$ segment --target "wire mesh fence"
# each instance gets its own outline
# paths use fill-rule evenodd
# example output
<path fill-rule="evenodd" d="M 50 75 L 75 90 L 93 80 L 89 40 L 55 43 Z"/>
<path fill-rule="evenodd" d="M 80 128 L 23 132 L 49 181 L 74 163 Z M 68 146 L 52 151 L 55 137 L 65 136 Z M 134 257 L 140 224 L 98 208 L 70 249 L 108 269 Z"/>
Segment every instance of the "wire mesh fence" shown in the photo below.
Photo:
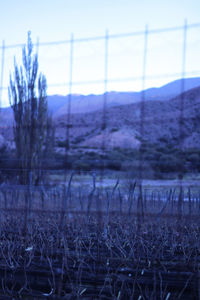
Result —
<path fill-rule="evenodd" d="M 110 121 L 108 112 L 112 96 L 108 91 L 131 91 L 142 90 L 137 101 L 141 104 L 138 110 L 138 117 L 130 121 L 134 131 L 136 127 L 141 140 L 145 140 L 146 130 L 144 127 L 148 127 L 149 117 L 147 113 L 146 100 L 148 100 L 148 93 L 147 88 L 158 86 L 178 78 L 182 79 L 178 89 L 181 96 L 178 103 L 179 109 L 177 118 L 179 119 L 179 130 L 176 127 L 179 149 L 183 148 L 184 131 L 183 127 L 186 118 L 184 114 L 185 96 L 184 92 L 188 89 L 184 79 L 188 77 L 198 76 L 200 68 L 199 64 L 198 55 L 199 44 L 198 33 L 200 29 L 200 24 L 188 24 L 186 20 L 183 26 L 159 29 L 150 29 L 146 26 L 144 31 L 121 34 L 109 34 L 108 30 L 104 36 L 76 39 L 72 34 L 69 40 L 46 42 L 40 42 L 39 37 L 34 45 L 36 47 L 40 62 L 40 68 L 45 74 L 48 80 L 48 94 L 69 94 L 66 98 L 65 113 L 66 133 L 65 138 L 68 144 L 72 145 L 70 140 L 71 136 L 74 132 L 71 128 L 71 114 L 82 112 L 80 103 L 76 104 L 74 99 L 73 94 L 101 94 L 101 100 L 94 98 L 92 111 L 95 111 L 95 107 L 101 112 L 96 120 L 98 128 L 105 128 L 107 123 Z M 1 54 L 0 106 L 8 105 L 7 88 L 10 73 L 12 73 L 13 57 L 15 56 L 17 63 L 21 56 L 21 50 L 24 44 L 6 45 L 6 41 L 2 41 Z M 154 118 L 154 122 L 160 123 L 164 134 L 163 128 L 169 120 L 170 116 L 166 114 L 161 117 L 157 114 Z M 105 129 L 99 139 L 98 148 L 103 152 L 107 142 Z M 139 166 L 140 170 L 138 174 L 142 179 L 143 159 L 143 148 L 140 146 Z M 85 125 L 74 122 L 73 127 L 77 126 L 82 128 L 91 126 L 91 122 L 87 120 Z M 4 120 L 1 125 L 1 132 L 5 131 L 5 124 L 2 111 L 1 118 Z M 136 102 L 133 95 L 129 95 L 129 104 Z M 124 95 L 124 104 L 128 96 Z M 87 102 L 83 104 L 87 108 Z M 133 99 L 131 103 L 131 96 Z"/>
<path fill-rule="evenodd" d="M 39 56 L 40 69 L 44 72 L 48 80 L 48 95 L 54 94 L 68 94 L 65 100 L 63 133 L 62 140 L 57 143 L 64 145 L 68 144 L 70 148 L 66 149 L 69 153 L 74 148 L 78 148 L 80 144 L 76 145 L 82 137 L 72 140 L 76 128 L 87 137 L 87 128 L 91 128 L 95 117 L 96 135 L 98 141 L 93 148 L 97 148 L 100 154 L 98 158 L 87 157 L 86 163 L 90 166 L 87 171 L 97 169 L 104 170 L 109 163 L 105 158 L 109 136 L 105 130 L 108 124 L 113 132 L 120 129 L 120 123 L 111 120 L 113 115 L 109 113 L 109 108 L 113 106 L 112 90 L 123 92 L 121 104 L 139 102 L 139 107 L 130 107 L 130 111 L 126 110 L 127 116 L 123 122 L 139 135 L 139 143 L 134 145 L 138 150 L 138 154 L 130 153 L 136 156 L 135 163 L 132 162 L 132 169 L 137 169 L 136 177 L 141 179 L 148 178 L 149 160 L 153 166 L 158 161 L 155 155 L 145 155 L 145 142 L 148 135 L 148 123 L 159 124 L 160 138 L 167 139 L 165 129 L 167 123 L 172 122 L 172 112 L 164 113 L 157 111 L 149 117 L 148 111 L 153 104 L 149 100 L 148 88 L 161 85 L 175 79 L 180 78 L 177 95 L 181 95 L 175 100 L 177 109 L 175 117 L 178 121 L 177 127 L 169 129 L 176 132 L 175 137 L 178 151 L 182 151 L 184 147 L 184 138 L 186 123 L 193 115 L 185 115 L 185 108 L 191 101 L 185 93 L 189 89 L 185 80 L 188 77 L 198 76 L 200 71 L 198 56 L 198 50 L 200 46 L 198 35 L 200 24 L 188 24 L 186 20 L 183 26 L 169 28 L 151 29 L 146 26 L 144 31 L 121 34 L 110 34 L 107 30 L 104 36 L 100 36 L 88 38 L 75 38 L 73 33 L 69 40 L 45 42 L 41 42 L 38 37 L 34 45 Z M 9 81 L 9 74 L 12 73 L 13 57 L 19 62 L 24 44 L 7 45 L 6 41 L 2 41 L 1 55 L 0 107 L 8 105 L 7 88 Z M 86 97 L 83 105 L 87 113 L 97 110 L 100 112 L 92 118 L 85 118 L 85 122 L 81 122 L 72 115 L 83 112 L 79 99 L 77 104 L 73 95 L 78 94 L 100 94 L 100 101 L 96 95 L 87 108 Z M 12 136 L 12 122 L 7 126 L 8 120 L 4 120 L 5 111 L 2 107 L 1 116 L 1 134 L 5 136 L 5 130 Z M 184 168 L 182 167 L 185 163 L 182 152 L 173 156 L 179 155 L 179 177 L 183 177 Z M 111 163 L 114 169 L 121 169 L 121 157 L 116 155 Z M 6 169 L 10 173 L 16 174 L 18 166 L 12 167 L 17 161 L 16 156 Z M 160 173 L 165 173 L 170 161 L 163 160 Z M 135 90 L 143 91 L 138 94 L 136 102 L 135 95 L 124 93 Z M 131 148 L 131 134 L 125 140 L 129 140 L 125 148 Z M 71 164 L 71 169 L 76 169 L 78 158 Z M 187 162 L 190 167 L 190 174 L 195 164 Z M 159 98 L 164 96 L 159 94 L 153 97 Z M 132 137 L 135 143 L 136 134 Z M 4 162 L 10 159 L 3 157 Z M 49 157 L 48 162 L 55 160 Z M 126 163 L 122 169 L 126 171 Z M 154 143 L 152 134 L 150 140 Z M 150 142 L 146 147 L 150 149 Z M 133 117 L 128 116 L 129 112 Z M 11 118 L 9 114 L 6 118 Z"/>
<path fill-rule="evenodd" d="M 43 42 L 38 39 L 34 45 L 38 54 L 40 68 L 47 78 L 48 84 L 48 95 L 51 95 L 57 110 L 58 95 L 62 95 L 62 113 L 54 117 L 56 136 L 55 153 L 45 153 L 39 168 L 21 167 L 22 158 L 16 157 L 13 133 L 12 111 L 4 107 L 8 104 L 7 89 L 9 82 L 9 75 L 12 71 L 13 55 L 19 63 L 23 44 L 7 45 L 4 40 L 1 47 L 0 112 L 0 137 L 9 138 L 9 155 L 2 146 L 0 157 L 0 230 L 2 234 L 2 256 L 0 260 L 0 272 L 7 274 L 0 287 L 0 295 L 10 295 L 18 297 L 31 295 L 37 299 L 46 297 L 80 299 L 199 299 L 199 228 L 200 194 L 198 179 L 200 168 L 199 133 L 200 81 L 199 38 L 200 24 L 189 24 L 185 21 L 183 26 L 159 29 L 150 29 L 147 25 L 144 31 L 121 34 L 110 34 L 107 30 L 104 36 L 77 39 L 72 33 L 70 40 Z M 152 89 L 177 79 L 181 79 L 176 86 L 176 95 L 170 90 Z M 192 148 L 185 149 L 185 139 L 192 136 L 194 129 L 197 141 Z M 19 177 L 22 172 L 29 175 L 27 184 L 20 184 Z M 193 77 L 196 81 L 191 90 L 187 77 Z M 38 184 L 33 184 L 34 174 L 40 174 Z M 169 132 L 174 136 L 172 144 Z M 156 145 L 155 133 L 159 137 Z M 116 137 L 111 148 L 110 142 Z M 118 102 L 117 95 L 121 97 Z"/>
<path fill-rule="evenodd" d="M 186 20 L 183 26 L 169 28 L 151 29 L 146 26 L 144 31 L 121 34 L 110 34 L 107 30 L 104 36 L 88 38 L 75 38 L 73 33 L 69 40 L 45 42 L 41 42 L 38 37 L 34 45 L 39 56 L 40 69 L 44 72 L 48 80 L 48 94 L 68 94 L 64 99 L 65 103 L 62 133 L 62 139 L 56 143 L 62 146 L 59 151 L 65 152 L 65 143 L 70 147 L 66 148 L 71 161 L 64 169 L 86 172 L 100 171 L 103 175 L 107 169 L 128 171 L 133 170 L 131 175 L 141 181 L 150 177 L 149 170 L 157 164 L 158 156 L 146 152 L 154 142 L 152 133 L 148 131 L 148 124 L 159 124 L 160 140 L 169 139 L 165 131 L 166 124 L 173 123 L 172 116 L 173 112 L 169 111 L 168 113 L 157 110 L 150 117 L 148 111 L 154 104 L 150 102 L 148 88 L 161 85 L 175 79 L 180 78 L 177 94 L 179 97 L 174 100 L 177 109 L 175 117 L 178 121 L 177 125 L 170 129 L 176 132 L 175 136 L 177 152 L 169 150 L 171 157 L 179 156 L 179 161 L 171 162 L 171 170 L 178 169 L 179 179 L 183 177 L 184 169 L 189 169 L 189 173 L 195 173 L 193 169 L 196 162 L 185 161 L 183 153 L 186 122 L 195 116 L 185 114 L 185 107 L 190 105 L 190 95 L 184 93 L 189 90 L 185 78 L 198 76 L 200 71 L 198 56 L 198 50 L 200 46 L 198 35 L 200 24 L 188 24 Z M 108 141 L 111 137 L 106 130 L 106 126 L 110 127 L 111 132 L 120 130 L 119 114 L 118 120 L 112 120 L 113 115 L 109 113 L 109 109 L 114 106 L 112 90 L 123 92 L 120 105 L 138 102 L 138 107 L 130 107 L 122 121 L 139 135 L 139 143 L 135 143 L 136 134 L 128 136 L 121 146 L 127 149 L 132 148 L 130 153 L 126 152 L 124 156 L 135 157 L 134 162 L 129 160 L 122 166 L 121 162 L 125 158 L 113 152 L 112 156 L 108 157 L 107 148 Z M 0 107 L 8 105 L 7 88 L 10 73 L 12 73 L 13 57 L 19 62 L 24 44 L 7 45 L 6 41 L 2 41 L 1 55 Z M 76 130 L 83 131 L 83 135 L 87 139 L 87 130 L 91 127 L 96 133 L 96 145 L 86 151 L 88 155 L 81 163 L 78 154 L 74 160 L 70 154 L 76 149 L 87 146 L 79 143 L 82 137 L 78 136 L 76 140 L 72 138 Z M 80 101 L 76 104 L 75 97 L 77 93 L 86 94 L 100 94 L 100 101 L 97 97 L 87 106 L 87 96 L 84 101 L 85 113 L 99 111 L 96 115 L 81 122 L 74 114 L 83 112 Z M 4 173 L 10 174 L 6 178 L 16 177 L 21 159 L 14 157 L 10 158 L 2 156 L 3 163 L 1 167 L 2 178 L 6 179 Z M 54 170 L 63 168 L 67 157 L 46 157 L 42 168 L 52 164 Z M 8 125 L 8 120 L 3 120 L 6 109 L 2 108 L 1 113 L 1 133 L 4 137 L 6 130 L 12 137 L 12 122 Z M 168 171 L 170 161 L 164 158 L 159 158 L 161 166 L 159 171 L 155 168 L 154 172 L 160 175 Z M 135 95 L 126 92 L 139 90 L 136 101 Z M 155 95 L 158 101 L 163 95 Z M 146 146 L 145 144 L 148 134 L 150 138 Z M 131 145 L 131 138 L 135 144 Z M 95 119 L 95 128 L 92 127 Z M 114 149 L 121 148 L 117 145 Z M 13 117 L 6 115 L 8 119 Z M 168 144 L 162 144 L 163 148 Z M 133 150 L 134 145 L 137 151 Z M 42 171 L 47 173 L 47 169 Z M 161 106 L 164 111 L 166 108 Z M 151 131 L 155 130 L 152 126 Z"/>

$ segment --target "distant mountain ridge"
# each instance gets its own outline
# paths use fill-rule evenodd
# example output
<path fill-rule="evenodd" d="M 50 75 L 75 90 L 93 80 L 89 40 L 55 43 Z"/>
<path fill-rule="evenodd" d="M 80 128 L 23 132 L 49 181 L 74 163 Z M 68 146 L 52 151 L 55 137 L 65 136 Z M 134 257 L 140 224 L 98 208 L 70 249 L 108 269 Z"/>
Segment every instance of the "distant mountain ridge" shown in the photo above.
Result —
<path fill-rule="evenodd" d="M 165 100 L 146 101 L 144 108 L 143 131 L 143 136 L 140 136 L 141 108 L 141 104 L 137 102 L 129 104 L 114 106 L 107 109 L 106 114 L 106 128 L 102 130 L 103 110 L 79 114 L 72 114 L 71 119 L 71 128 L 70 130 L 72 143 L 84 147 L 95 148 L 99 148 L 103 139 L 106 147 L 110 148 L 114 147 L 137 148 L 140 144 L 142 140 L 148 143 L 159 143 L 162 139 L 178 148 L 179 144 L 179 131 L 181 111 L 180 110 L 182 98 L 184 101 L 184 107 L 182 131 L 183 137 L 183 148 L 200 148 L 200 86 L 189 90 L 171 99 Z M 65 140 L 67 121 L 66 113 L 55 118 L 56 130 L 57 139 Z"/>
<path fill-rule="evenodd" d="M 108 108 L 113 106 L 124 105 L 134 103 L 141 101 L 142 94 L 144 91 L 145 99 L 146 101 L 155 100 L 167 100 L 175 97 L 179 95 L 182 91 L 182 79 L 178 79 L 162 86 L 157 88 L 153 87 L 139 92 L 107 92 L 107 96 L 106 96 Z M 104 94 L 98 95 L 91 94 L 89 95 L 70 95 L 71 103 L 71 113 L 83 113 L 92 112 L 103 108 L 104 98 Z M 58 117 L 59 115 L 66 114 L 68 109 L 69 96 L 57 95 L 52 95 L 47 97 L 48 106 L 49 110 L 54 117 Z M 187 91 L 193 88 L 200 86 L 200 77 L 193 78 L 184 78 L 184 91 Z M 2 108 L 2 113 L 7 113 L 12 109 L 9 107 L 5 108 Z M 11 114 L 9 112 L 9 119 Z"/>
<path fill-rule="evenodd" d="M 102 123 L 104 95 L 90 95 L 86 96 L 80 95 L 71 95 L 71 121 L 70 138 L 75 145 L 82 147 L 98 148 L 101 143 L 102 138 L 106 136 L 107 141 L 106 143 L 107 147 L 126 147 L 136 148 L 140 145 L 141 139 L 139 130 L 140 114 L 140 101 L 142 96 L 142 92 L 108 92 L 106 96 L 107 101 L 106 116 L 106 129 L 102 130 Z M 200 147 L 200 77 L 196 78 L 188 78 L 184 80 L 184 92 L 181 96 L 182 88 L 182 80 L 177 80 L 158 88 L 152 88 L 144 91 L 145 97 L 145 110 L 144 137 L 149 142 L 159 142 L 159 140 L 164 138 L 175 144 L 178 138 L 179 130 L 180 105 L 182 97 L 184 97 L 184 124 L 183 128 L 184 132 L 184 147 Z M 66 126 L 68 102 L 69 98 L 66 96 L 56 96 L 48 96 L 48 105 L 54 121 L 57 141 L 64 141 L 66 137 Z M 2 108 L 0 114 L 0 135 L 10 143 L 13 143 L 13 135 L 12 131 L 13 117 L 11 108 Z"/>
<path fill-rule="evenodd" d="M 71 113 L 81 113 L 92 112 L 103 108 L 104 99 L 104 95 L 92 95 L 71 95 Z M 145 93 L 145 101 L 154 100 L 165 100 L 173 98 L 179 95 L 182 91 L 182 78 L 174 81 L 160 87 L 156 88 L 150 88 L 144 91 Z M 124 105 L 134 103 L 141 101 L 143 91 L 138 92 L 107 92 L 107 96 L 106 98 L 108 107 L 120 105 Z M 63 96 L 55 95 L 48 97 L 48 106 L 50 111 L 57 117 L 60 115 L 67 113 L 68 106 L 69 96 Z M 188 78 L 184 79 L 184 91 L 187 91 L 193 88 L 200 86 L 200 76 L 195 78 Z"/>

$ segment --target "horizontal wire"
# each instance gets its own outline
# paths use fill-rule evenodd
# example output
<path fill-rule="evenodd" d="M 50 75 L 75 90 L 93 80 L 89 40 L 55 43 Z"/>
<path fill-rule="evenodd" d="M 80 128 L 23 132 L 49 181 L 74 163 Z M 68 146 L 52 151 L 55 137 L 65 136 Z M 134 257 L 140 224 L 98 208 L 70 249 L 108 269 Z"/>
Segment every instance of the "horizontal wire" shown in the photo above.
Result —
<path fill-rule="evenodd" d="M 170 27 L 154 29 L 150 29 L 148 30 L 148 34 L 156 34 L 166 32 L 176 31 L 180 31 L 183 30 L 184 26 L 177 26 L 173 27 Z M 143 35 L 145 34 L 145 30 L 140 30 L 142 31 L 128 32 L 130 33 L 113 34 L 109 34 L 109 39 L 111 38 L 115 39 L 116 38 L 130 37 L 139 35 Z M 104 40 L 105 38 L 105 36 L 94 36 L 96 37 L 81 38 L 77 38 L 72 41 L 75 43 L 87 42 L 99 40 Z M 69 40 L 54 41 L 46 42 L 40 42 L 39 46 L 46 46 L 66 44 L 71 43 L 71 39 L 67 39 Z M 25 44 L 23 43 L 20 43 L 18 44 L 5 45 L 4 47 L 6 49 L 11 48 L 16 48 L 25 46 Z M 200 23 L 193 23 L 187 25 L 187 29 L 196 28 L 200 27 Z M 37 43 L 33 43 L 33 45 L 37 46 Z M 1 46 L 0 45 L 0 49 L 4 48 Z"/>
<path fill-rule="evenodd" d="M 92 163 L 96 162 L 124 162 L 128 161 L 134 163 L 134 162 L 138 162 L 139 158 L 139 157 L 134 160 L 133 160 L 126 158 L 122 159 L 121 157 L 119 158 L 113 158 L 113 159 L 108 156 L 108 158 L 101 158 L 100 156 L 98 160 L 96 157 L 89 159 L 77 159 L 73 161 L 73 164 L 76 164 L 78 162 Z M 58 171 L 62 172 L 66 168 L 58 169 L 50 168 L 50 169 L 42 167 L 33 168 L 13 167 L 14 168 L 3 166 L 5 167 L 0 167 L 0 171 L 3 170 L 23 170 L 23 171 L 27 170 L 31 170 L 35 171 L 37 170 L 50 171 L 48 172 L 54 171 Z M 152 155 L 160 153 L 163 156 L 169 156 L 175 153 L 173 151 L 168 153 L 159 152 L 156 148 L 154 153 L 151 148 L 149 153 L 144 151 L 144 154 L 148 154 Z M 64 157 L 60 159 L 60 161 L 56 159 L 52 159 L 42 160 L 41 163 L 52 163 L 50 162 L 58 163 L 65 163 L 65 161 Z M 5 159 L 4 162 L 10 162 L 10 163 L 14 161 L 16 164 L 16 162 L 21 163 L 26 160 L 20 159 Z M 161 162 L 157 159 L 153 159 L 145 158 L 144 161 L 153 162 L 157 162 L 155 163 Z M 168 165 L 170 163 L 167 161 L 162 161 L 163 166 L 164 165 Z M 137 151 L 133 148 L 132 152 L 136 152 Z M 76 170 L 77 172 L 77 169 L 71 169 L 70 167 L 70 171 L 72 170 Z M 120 151 L 119 155 L 123 154 Z M 192 153 L 188 153 L 191 154 L 195 153 L 195 151 Z M 106 156 L 108 155 L 104 153 L 105 157 Z M 137 152 L 139 152 L 138 148 Z M 128 155 L 132 155 L 132 153 L 130 154 Z M 88 153 L 85 154 L 88 155 Z"/>
<path fill-rule="evenodd" d="M 178 73 L 169 73 L 154 75 L 146 75 L 145 79 L 148 80 L 155 79 L 166 78 L 177 77 L 177 76 L 181 78 L 181 72 L 176 72 Z M 133 77 L 121 78 L 117 78 L 107 79 L 107 83 L 122 82 L 140 81 L 142 80 L 142 76 L 138 76 L 140 77 Z M 73 86 L 76 85 L 98 84 L 103 84 L 105 80 L 103 79 L 98 79 L 100 80 L 77 81 L 73 81 Z M 60 83 L 52 83 L 48 84 L 47 88 L 50 87 L 54 87 L 69 86 L 69 82 L 64 82 Z M 185 72 L 185 76 L 199 75 L 200 77 L 200 70 L 197 70 L 193 71 Z M 0 88 L 1 89 L 6 90 L 9 88 L 4 86 L 5 87 Z"/>
<path fill-rule="evenodd" d="M 171 115 L 164 116 L 160 118 L 154 116 L 146 118 L 143 122 L 147 124 L 149 124 L 149 122 L 157 123 L 165 125 L 165 122 L 168 123 L 176 120 L 176 114 L 173 118 Z M 76 128 L 88 128 L 88 127 L 92 128 L 91 131 L 93 130 L 92 126 L 94 126 L 94 125 L 93 121 L 82 124 L 77 124 L 78 120 L 75 120 L 76 124 L 70 123 L 72 124 L 69 124 L 71 129 Z M 118 130 L 120 130 L 120 126 L 118 124 L 118 120 L 115 121 L 117 122 L 109 121 L 108 124 L 108 129 L 110 129 L 110 134 L 113 126 L 116 126 Z M 136 120 L 133 121 L 126 118 L 126 123 L 130 126 L 140 125 L 140 119 Z M 124 106 L 128 105 L 128 106 L 136 104 L 140 104 L 141 101 L 137 101 L 132 103 L 113 106 L 110 107 L 110 109 L 114 108 L 114 109 L 119 107 L 120 105 L 120 109 Z M 0 129 L 6 130 L 7 129 L 13 128 L 13 124 L 9 125 L 11 126 L 6 125 L 2 126 L 0 126 Z M 194 118 L 193 114 L 189 117 L 183 117 L 183 121 L 194 119 Z M 100 120 L 95 123 L 96 128 L 94 129 L 98 130 L 98 129 L 102 123 L 101 124 L 101 120 Z M 148 103 L 152 103 L 156 100 L 149 100 Z M 84 132 L 82 135 L 76 136 L 81 137 L 85 137 L 85 136 Z M 21 128 L 27 128 L 31 127 L 31 125 L 29 126 L 24 126 Z M 93 114 L 91 113 L 96 113 L 98 111 L 93 111 L 89 113 Z M 99 113 L 99 109 L 97 114 L 102 114 L 103 112 L 102 111 Z M 180 108 L 175 111 L 179 113 Z M 158 102 L 163 102 L 166 100 L 161 100 Z M 57 142 L 63 142 L 62 140 L 58 140 Z M 72 115 L 76 115 L 76 113 L 71 113 Z M 40 126 L 35 126 L 36 128 L 40 128 Z M 80 115 L 80 112 L 77 112 L 78 115 Z M 63 123 L 62 119 L 60 123 Z M 67 126 L 67 123 L 63 125 Z M 61 124 L 62 128 L 63 124 Z M 170 111 L 169 114 L 171 113 Z"/>
<path fill-rule="evenodd" d="M 37 171 L 45 172 L 46 173 L 63 172 L 63 173 L 67 171 L 70 173 L 70 172 L 74 172 L 78 173 L 79 171 L 84 172 L 92 172 L 97 171 L 101 169 L 100 167 L 95 166 L 94 169 L 86 171 L 82 170 L 81 167 L 77 167 L 77 169 L 69 168 L 55 169 L 51 168 L 53 169 L 35 168 L 36 169 L 30 168 L 0 168 L 1 173 L 3 170 L 4 172 L 11 171 L 15 172 L 18 171 L 29 171 L 31 170 L 32 172 Z M 136 172 L 138 171 L 137 166 L 138 168 L 137 164 L 139 160 L 137 160 L 135 164 L 136 165 L 129 166 L 129 171 L 133 171 L 133 167 Z M 107 161 L 101 160 L 101 162 L 105 163 L 122 162 L 121 158 L 117 160 L 111 160 Z M 154 168 L 151 169 L 149 165 L 144 165 L 143 168 L 143 169 L 153 170 Z M 154 162 L 158 163 L 158 160 L 155 160 L 151 161 L 148 159 L 149 160 L 144 160 L 144 163 L 148 161 L 149 162 Z M 162 162 L 162 166 L 167 166 L 170 164 L 167 162 Z M 104 166 L 105 169 L 109 170 L 113 170 L 114 169 Z M 171 171 L 169 172 L 164 172 L 167 173 L 176 173 L 176 171 Z M 132 161 L 128 160 L 123 161 L 126 162 L 132 163 Z M 80 161 L 82 162 L 89 163 L 89 161 Z M 91 163 L 95 161 L 90 161 Z"/>

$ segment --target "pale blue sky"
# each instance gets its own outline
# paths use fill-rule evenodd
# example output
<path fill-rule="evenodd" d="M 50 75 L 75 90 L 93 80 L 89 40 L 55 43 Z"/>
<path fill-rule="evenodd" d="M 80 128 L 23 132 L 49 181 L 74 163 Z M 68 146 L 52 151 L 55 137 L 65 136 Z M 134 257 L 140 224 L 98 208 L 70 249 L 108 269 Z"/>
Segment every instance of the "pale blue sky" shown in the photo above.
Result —
<path fill-rule="evenodd" d="M 3 39 L 6 45 L 25 43 L 27 36 L 27 31 L 31 29 L 33 42 L 39 37 L 40 42 L 58 41 L 69 39 L 72 32 L 75 39 L 105 35 L 106 28 L 110 34 L 117 34 L 144 30 L 146 23 L 150 29 L 180 26 L 184 25 L 184 19 L 187 19 L 188 24 L 200 22 L 200 0 L 169 0 L 163 1 L 153 0 L 97 0 L 33 0 L 29 1 L 21 0 L 0 0 L 0 18 L 1 22 L 0 33 L 0 44 Z M 150 35 L 148 42 L 147 64 L 146 75 L 155 79 L 146 80 L 146 87 L 161 85 L 180 76 L 176 75 L 170 77 L 169 74 L 181 74 L 182 68 L 182 49 L 183 35 L 181 31 Z M 144 39 L 143 35 L 120 39 L 110 39 L 108 47 L 109 58 L 108 63 L 108 79 L 122 79 L 140 77 L 142 74 Z M 68 87 L 61 84 L 69 81 L 69 45 L 65 44 L 60 46 L 40 47 L 39 53 L 40 70 L 46 75 L 49 85 L 48 94 L 68 94 Z M 75 43 L 74 48 L 73 81 L 76 82 L 102 80 L 104 76 L 104 40 L 87 43 Z M 200 76 L 200 27 L 188 31 L 187 42 L 186 72 L 192 76 Z M 8 77 L 13 65 L 13 55 L 20 63 L 21 55 L 21 48 L 6 49 L 5 58 L 3 85 L 8 86 Z M 108 83 L 108 90 L 140 90 L 142 86 L 141 80 L 125 81 Z M 104 88 L 103 83 L 75 85 L 71 88 L 74 93 L 102 93 Z M 5 105 L 7 99 L 7 91 L 3 90 L 2 101 Z"/>

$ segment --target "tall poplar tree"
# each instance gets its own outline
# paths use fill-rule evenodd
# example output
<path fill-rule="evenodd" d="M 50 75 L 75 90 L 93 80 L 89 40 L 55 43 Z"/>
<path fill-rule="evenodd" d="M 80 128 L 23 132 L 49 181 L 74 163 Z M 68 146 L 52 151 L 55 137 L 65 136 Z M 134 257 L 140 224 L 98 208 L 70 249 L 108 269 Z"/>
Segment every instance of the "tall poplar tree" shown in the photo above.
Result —
<path fill-rule="evenodd" d="M 28 37 L 27 44 L 22 51 L 22 65 L 18 66 L 14 58 L 14 74 L 10 76 L 9 97 L 11 108 L 12 106 L 15 121 L 13 129 L 17 160 L 20 161 L 18 165 L 20 170 L 19 175 L 19 180 L 21 184 L 32 184 L 36 185 L 40 182 L 42 174 L 41 170 L 42 168 L 42 162 L 44 158 L 44 153 L 47 154 L 52 146 L 53 138 L 53 131 L 52 120 L 48 114 L 47 103 L 47 85 L 45 76 L 42 73 L 38 74 L 38 55 L 33 53 L 33 45 L 31 39 L 31 33 L 28 31 Z"/>

